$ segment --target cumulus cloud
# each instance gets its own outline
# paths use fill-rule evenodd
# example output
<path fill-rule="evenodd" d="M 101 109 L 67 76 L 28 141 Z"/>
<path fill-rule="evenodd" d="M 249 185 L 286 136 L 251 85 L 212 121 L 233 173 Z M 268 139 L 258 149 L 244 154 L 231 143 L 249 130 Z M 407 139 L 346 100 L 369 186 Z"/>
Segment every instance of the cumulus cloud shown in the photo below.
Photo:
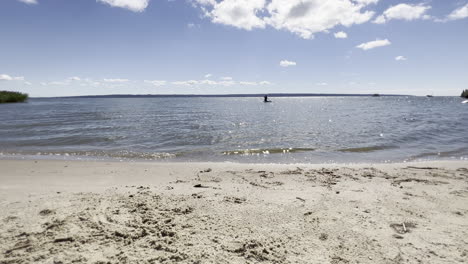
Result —
<path fill-rule="evenodd" d="M 20 76 L 21 77 L 15 77 L 5 74 L 0 74 L 0 81 L 24 81 L 24 77 Z"/>
<path fill-rule="evenodd" d="M 282 61 L 281 60 L 279 64 L 281 67 L 285 67 L 296 66 L 297 64 L 297 63 L 293 61 L 283 60 Z"/>
<path fill-rule="evenodd" d="M 207 78 L 211 78 L 212 76 L 212 74 L 208 74 L 210 73 L 207 74 L 203 77 Z"/>
<path fill-rule="evenodd" d="M 98 2 L 104 3 L 114 7 L 124 8 L 135 12 L 140 12 L 144 11 L 147 7 L 149 3 L 149 0 L 95 0 Z"/>
<path fill-rule="evenodd" d="M 399 56 L 395 57 L 395 60 L 398 61 L 405 61 L 408 59 L 406 57 L 402 56 Z"/>
<path fill-rule="evenodd" d="M 322 83 L 316 83 L 317 86 L 326 86 L 329 84 L 325 82 L 320 82 Z"/>
<path fill-rule="evenodd" d="M 463 19 L 468 17 L 468 4 L 466 4 L 466 5 L 457 9 L 450 13 L 447 17 L 448 20 L 454 20 Z"/>
<path fill-rule="evenodd" d="M 316 0 L 272 0 L 267 7 L 268 12 L 271 16 L 264 18 L 267 23 L 277 29 L 284 29 L 297 34 L 306 39 L 312 38 L 314 33 L 324 32 L 338 25 L 349 26 L 356 24 L 361 24 L 370 20 L 375 13 L 371 11 L 363 11 L 363 8 L 376 1 L 361 1 L 355 2 L 348 0 L 330 0 L 326 1 Z"/>
<path fill-rule="evenodd" d="M 383 14 L 378 17 L 372 22 L 378 24 L 383 24 L 393 19 L 401 20 L 405 20 L 409 21 L 419 19 L 427 19 L 430 17 L 425 13 L 432 7 L 422 4 L 397 4 L 399 5 L 392 6 L 386 10 Z"/>
<path fill-rule="evenodd" d="M 334 36 L 336 38 L 344 39 L 347 38 L 347 33 L 346 33 L 342 31 L 335 33 Z"/>
<path fill-rule="evenodd" d="M 19 0 L 20 2 L 28 4 L 38 4 L 37 0 Z"/>
<path fill-rule="evenodd" d="M 378 0 L 329 0 L 325 1 L 319 0 L 272 0 L 268 1 L 262 0 L 223 0 L 219 1 L 209 0 L 193 0 L 200 5 L 206 17 L 210 18 L 212 22 L 228 25 L 243 29 L 250 30 L 254 28 L 263 28 L 267 25 L 279 30 L 286 30 L 297 34 L 303 38 L 308 39 L 312 38 L 315 33 L 322 32 L 326 32 L 338 25 L 349 26 L 356 24 L 361 24 L 368 21 L 374 16 L 374 12 L 368 10 L 364 10 L 367 6 L 377 3 Z"/>
<path fill-rule="evenodd" d="M 356 46 L 356 48 L 359 48 L 363 50 L 369 50 L 374 48 L 386 46 L 391 45 L 391 42 L 387 39 L 381 40 L 379 39 L 374 40 L 376 41 L 372 41 L 360 44 L 361 45 Z"/>
<path fill-rule="evenodd" d="M 167 84 L 167 81 L 161 80 L 146 80 L 143 82 L 150 84 L 154 86 L 163 86 Z"/>
<path fill-rule="evenodd" d="M 103 79 L 104 82 L 111 83 L 122 83 L 129 82 L 129 79 L 121 79 L 115 78 L 117 79 Z"/>
<path fill-rule="evenodd" d="M 226 77 L 221 77 L 220 79 L 225 81 L 229 81 L 233 80 L 233 78 L 228 76 Z"/>
<path fill-rule="evenodd" d="M 265 28 L 265 23 L 262 18 L 258 15 L 265 6 L 265 0 L 224 0 L 219 2 L 203 0 L 197 0 L 198 3 L 204 6 L 203 11 L 207 17 L 211 18 L 212 22 L 222 24 L 228 25 L 247 30 L 251 30 L 254 28 Z"/>
<path fill-rule="evenodd" d="M 82 78 L 78 77 L 74 76 L 76 77 L 69 77 L 68 80 L 73 81 L 81 81 L 81 79 Z"/>

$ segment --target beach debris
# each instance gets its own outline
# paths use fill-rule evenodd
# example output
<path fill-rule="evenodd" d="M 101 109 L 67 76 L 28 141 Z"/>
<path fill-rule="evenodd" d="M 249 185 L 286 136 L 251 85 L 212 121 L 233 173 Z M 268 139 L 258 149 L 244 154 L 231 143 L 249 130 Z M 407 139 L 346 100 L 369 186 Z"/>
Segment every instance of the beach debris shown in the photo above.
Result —
<path fill-rule="evenodd" d="M 46 216 L 54 213 L 54 211 L 49 209 L 43 209 L 45 210 L 41 210 L 39 213 L 39 215 L 44 216 Z"/>
<path fill-rule="evenodd" d="M 207 173 L 212 171 L 212 169 L 210 168 L 202 170 L 198 171 L 201 173 Z"/>
<path fill-rule="evenodd" d="M 196 184 L 195 183 L 194 188 L 211 188 L 209 186 L 205 186 L 201 184 Z"/>
<path fill-rule="evenodd" d="M 404 179 L 397 179 L 392 182 L 392 186 L 401 185 L 401 183 L 413 182 L 426 184 L 431 185 L 449 184 L 448 182 L 442 181 L 428 180 L 424 179 L 412 178 L 408 178 Z M 400 187 L 401 189 L 401 186 Z"/>
<path fill-rule="evenodd" d="M 416 169 L 431 170 L 438 170 L 441 168 L 433 167 L 420 167 L 412 166 L 408 166 L 405 168 L 403 169 Z"/>
<path fill-rule="evenodd" d="M 276 186 L 280 186 L 284 185 L 284 183 L 279 181 L 276 181 L 272 182 L 266 182 L 266 184 Z"/>
<path fill-rule="evenodd" d="M 241 204 L 245 202 L 246 202 L 246 198 L 235 197 L 231 196 L 225 196 L 223 200 L 227 202 L 229 202 L 237 204 Z"/>
<path fill-rule="evenodd" d="M 275 176 L 273 172 L 266 173 L 268 172 L 265 171 L 261 171 L 257 172 L 261 174 L 259 176 L 262 178 L 274 178 L 274 176 Z"/>
<path fill-rule="evenodd" d="M 74 242 L 74 239 L 71 237 L 66 237 L 62 238 L 58 238 L 53 241 L 55 243 L 70 242 Z"/>
<path fill-rule="evenodd" d="M 268 187 L 259 183 L 258 183 L 255 181 L 250 181 L 249 184 L 253 186 L 263 188 L 268 189 Z"/>
<path fill-rule="evenodd" d="M 416 227 L 416 224 L 411 222 L 405 222 L 401 223 L 396 223 L 390 224 L 390 226 L 395 232 L 399 234 L 403 234 L 411 232 L 411 229 Z"/>
<path fill-rule="evenodd" d="M 31 242 L 28 240 L 24 241 L 22 241 L 16 244 L 15 247 L 14 247 L 10 249 L 5 251 L 5 254 L 8 254 L 13 252 L 14 251 L 28 248 L 32 246 Z"/>
<path fill-rule="evenodd" d="M 328 234 L 325 233 L 321 233 L 319 237 L 320 240 L 324 241 L 328 239 Z"/>
<path fill-rule="evenodd" d="M 349 263 L 350 261 L 339 256 L 333 256 L 331 262 L 329 263 L 334 264 Z"/>
<path fill-rule="evenodd" d="M 296 197 L 296 199 L 301 201 L 302 202 L 306 202 L 306 200 L 300 197 Z"/>
<path fill-rule="evenodd" d="M 199 193 L 193 193 L 191 196 L 194 198 L 199 199 L 203 198 L 203 194 Z"/>

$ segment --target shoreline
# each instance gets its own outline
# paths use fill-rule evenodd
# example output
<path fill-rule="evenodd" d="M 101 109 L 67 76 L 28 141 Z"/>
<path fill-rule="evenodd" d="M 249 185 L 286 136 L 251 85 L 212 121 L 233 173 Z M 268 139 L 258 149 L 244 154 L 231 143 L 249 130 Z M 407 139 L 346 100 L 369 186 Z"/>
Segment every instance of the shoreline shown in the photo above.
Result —
<path fill-rule="evenodd" d="M 262 161 L 245 161 L 251 158 L 258 158 L 258 156 L 252 155 L 239 155 L 237 160 L 193 160 L 189 158 L 179 158 L 176 154 L 164 153 L 160 153 L 162 157 L 156 158 L 133 158 L 113 156 L 97 156 L 61 154 L 32 154 L 0 152 L 0 161 L 50 161 L 73 162 L 99 162 L 122 163 L 144 163 L 167 164 L 183 164 L 204 163 L 237 164 L 250 165 L 267 164 L 290 165 L 321 165 L 325 166 L 336 165 L 369 165 L 373 164 L 377 165 L 382 164 L 430 163 L 431 162 L 468 162 L 468 157 L 442 156 L 436 157 L 430 156 L 424 157 L 411 157 L 404 159 L 360 160 L 345 159 L 341 160 L 335 160 L 331 159 L 327 161 L 323 158 L 313 162 L 308 161 L 300 162 L 289 161 L 288 159 L 275 159 L 270 162 Z M 277 155 L 275 154 L 263 154 L 266 155 Z M 168 157 L 163 157 L 166 154 Z M 174 155 L 175 157 L 168 156 Z"/>
<path fill-rule="evenodd" d="M 55 262 L 98 263 L 104 262 L 187 263 L 395 263 L 403 262 L 459 263 L 468 261 L 468 161 L 429 161 L 400 163 L 334 164 L 259 164 L 220 162 L 132 162 L 45 160 L 4 160 L 0 161 L 0 239 L 5 242 L 0 245 L 0 263 L 51 263 Z"/>

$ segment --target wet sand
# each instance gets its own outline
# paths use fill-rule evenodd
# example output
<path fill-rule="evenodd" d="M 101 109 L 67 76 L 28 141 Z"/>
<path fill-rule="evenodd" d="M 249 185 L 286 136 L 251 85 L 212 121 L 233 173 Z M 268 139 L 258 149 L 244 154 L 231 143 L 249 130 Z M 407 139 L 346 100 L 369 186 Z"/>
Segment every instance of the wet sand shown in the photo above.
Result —
<path fill-rule="evenodd" d="M 10 160 L 0 160 L 0 263 L 267 263 L 468 263 L 468 161 L 386 164 L 292 165 L 213 163 L 153 163 Z"/>

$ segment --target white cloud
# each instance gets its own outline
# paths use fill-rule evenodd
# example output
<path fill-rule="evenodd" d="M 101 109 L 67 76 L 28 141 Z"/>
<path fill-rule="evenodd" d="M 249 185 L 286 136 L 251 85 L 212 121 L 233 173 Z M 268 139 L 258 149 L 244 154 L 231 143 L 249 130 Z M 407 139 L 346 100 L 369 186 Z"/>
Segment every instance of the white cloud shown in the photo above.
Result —
<path fill-rule="evenodd" d="M 20 76 L 21 77 L 15 77 L 5 74 L 0 74 L 0 81 L 24 81 L 24 77 Z"/>
<path fill-rule="evenodd" d="M 187 81 L 178 81 L 172 82 L 172 84 L 177 85 L 188 86 L 192 86 L 198 84 L 199 82 L 195 80 L 191 80 Z"/>
<path fill-rule="evenodd" d="M 203 77 L 208 78 L 209 78 L 213 76 L 212 74 L 207 74 Z"/>
<path fill-rule="evenodd" d="M 81 79 L 82 78 L 78 77 L 74 76 L 76 77 L 69 77 L 68 80 L 73 81 L 81 81 Z"/>
<path fill-rule="evenodd" d="M 254 86 L 265 85 L 269 85 L 272 83 L 268 81 L 255 82 L 247 81 L 243 81 L 239 82 L 240 85 L 249 86 Z"/>
<path fill-rule="evenodd" d="M 218 82 L 218 85 L 225 86 L 231 86 L 235 84 L 235 82 L 231 80 L 226 80 L 228 81 L 224 81 Z"/>
<path fill-rule="evenodd" d="M 163 86 L 167 84 L 167 81 L 161 80 L 146 80 L 143 82 L 156 86 Z"/>
<path fill-rule="evenodd" d="M 244 81 L 239 82 L 240 85 L 255 86 L 259 84 L 256 82 Z"/>
<path fill-rule="evenodd" d="M 322 83 L 316 83 L 317 86 L 326 86 L 329 84 L 325 82 L 320 82 Z"/>
<path fill-rule="evenodd" d="M 234 79 L 231 77 L 222 77 L 219 79 L 226 81 L 230 81 Z"/>
<path fill-rule="evenodd" d="M 28 85 L 32 85 L 32 83 L 26 81 L 25 83 L 24 81 L 24 84 L 30 86 Z"/>
<path fill-rule="evenodd" d="M 405 61 L 408 59 L 406 57 L 402 56 L 399 56 L 395 57 L 395 60 L 398 61 Z"/>
<path fill-rule="evenodd" d="M 356 48 L 359 48 L 363 50 L 367 50 L 379 47 L 388 46 L 386 45 L 391 45 L 391 42 L 387 39 L 382 40 L 378 39 L 374 40 L 376 41 L 372 41 L 360 44 L 361 45 L 356 46 Z"/>
<path fill-rule="evenodd" d="M 422 19 L 426 19 L 431 18 L 425 14 L 432 7 L 422 4 L 414 4 L 416 5 L 408 4 L 397 4 L 399 5 L 392 6 L 386 10 L 383 14 L 378 17 L 372 22 L 378 24 L 382 24 L 394 19 L 412 21 L 410 20 Z"/>
<path fill-rule="evenodd" d="M 28 4 L 38 4 L 37 0 L 19 0 L 20 2 Z"/>
<path fill-rule="evenodd" d="M 118 79 L 103 79 L 104 82 L 113 83 L 120 83 L 129 82 L 129 80 L 127 79 L 120 79 L 116 78 Z"/>
<path fill-rule="evenodd" d="M 334 36 L 336 38 L 344 39 L 347 38 L 347 33 L 346 33 L 342 31 L 335 33 Z"/>
<path fill-rule="evenodd" d="M 95 1 L 105 3 L 113 7 L 125 8 L 126 9 L 136 12 L 141 12 L 145 10 L 148 5 L 149 1 L 150 0 L 97 0 Z"/>
<path fill-rule="evenodd" d="M 277 0 L 222 0 L 218 1 L 212 0 L 193 0 L 199 4 L 206 17 L 210 18 L 212 22 L 228 25 L 243 29 L 250 30 L 254 28 L 263 28 L 267 25 L 279 30 L 286 30 L 297 34 L 303 38 L 308 39 L 312 38 L 315 33 L 322 32 L 326 32 L 336 26 L 341 25 L 349 27 L 354 24 L 361 24 L 370 20 L 374 14 L 372 11 L 364 10 L 368 5 L 377 3 L 378 0 Z"/>
<path fill-rule="evenodd" d="M 328 31 L 338 25 L 349 26 L 356 24 L 361 24 L 370 20 L 375 13 L 371 11 L 362 11 L 366 6 L 377 1 L 361 1 L 355 2 L 348 0 L 329 0 L 325 1 L 317 0 L 272 0 L 267 9 L 270 15 L 264 19 L 267 23 L 277 29 L 284 29 L 297 34 L 306 39 L 312 38 L 315 33 Z"/>
<path fill-rule="evenodd" d="M 200 81 L 200 84 L 211 85 L 216 85 L 217 83 L 216 81 L 208 80 L 204 80 Z"/>
<path fill-rule="evenodd" d="M 295 62 L 286 60 L 282 60 L 283 61 L 280 61 L 279 65 L 282 67 L 286 67 L 295 66 L 298 64 Z"/>
<path fill-rule="evenodd" d="M 251 30 L 254 28 L 265 28 L 265 23 L 261 17 L 257 16 L 265 6 L 265 0 L 224 0 L 219 2 L 203 0 L 197 0 L 197 2 L 205 6 L 203 9 L 207 17 L 211 18 L 212 22 L 222 24 L 228 25 L 247 30 Z"/>
<path fill-rule="evenodd" d="M 448 15 L 447 19 L 450 20 L 454 20 L 463 19 L 468 17 L 468 4 L 466 4 L 466 5 L 453 11 L 453 12 Z"/>

